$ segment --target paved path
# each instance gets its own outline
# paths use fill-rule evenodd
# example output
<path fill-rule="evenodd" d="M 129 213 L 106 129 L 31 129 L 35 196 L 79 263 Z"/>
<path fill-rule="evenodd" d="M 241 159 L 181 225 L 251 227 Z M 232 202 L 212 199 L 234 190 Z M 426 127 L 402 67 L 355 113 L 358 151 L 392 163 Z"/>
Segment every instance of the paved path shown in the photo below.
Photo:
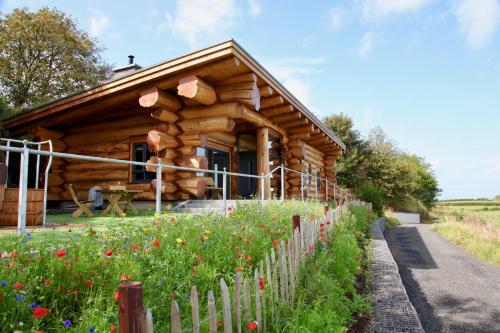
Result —
<path fill-rule="evenodd" d="M 431 230 L 431 225 L 405 225 L 395 228 L 387 229 L 385 235 L 390 249 L 399 267 L 402 279 L 408 294 L 419 315 L 424 329 L 427 333 L 434 332 L 500 332 L 500 267 L 485 262 L 467 253 Z"/>

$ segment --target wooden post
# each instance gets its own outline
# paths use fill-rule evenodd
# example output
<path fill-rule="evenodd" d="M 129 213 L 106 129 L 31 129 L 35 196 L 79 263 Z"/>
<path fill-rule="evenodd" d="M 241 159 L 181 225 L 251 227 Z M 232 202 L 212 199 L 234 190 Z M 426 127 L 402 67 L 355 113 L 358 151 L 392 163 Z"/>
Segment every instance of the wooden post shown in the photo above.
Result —
<path fill-rule="evenodd" d="M 301 225 L 300 224 L 300 215 L 295 215 L 292 217 L 292 221 L 293 231 L 298 228 L 299 232 L 300 232 Z"/>
<path fill-rule="evenodd" d="M 269 149 L 268 145 L 269 139 L 269 131 L 267 127 L 261 127 L 257 129 L 257 175 L 267 175 L 269 172 Z M 264 181 L 264 198 L 269 200 L 270 194 L 270 178 L 266 177 Z M 260 184 L 263 180 L 259 178 L 259 189 L 263 188 Z M 260 196 L 263 193 L 260 193 L 263 190 L 259 190 Z"/>
<path fill-rule="evenodd" d="M 324 207 L 324 215 L 327 216 L 328 215 L 329 207 L 330 206 L 326 205 Z"/>
<path fill-rule="evenodd" d="M 124 282 L 119 285 L 119 333 L 142 332 L 142 326 L 144 318 L 143 293 L 143 285 L 139 282 Z"/>

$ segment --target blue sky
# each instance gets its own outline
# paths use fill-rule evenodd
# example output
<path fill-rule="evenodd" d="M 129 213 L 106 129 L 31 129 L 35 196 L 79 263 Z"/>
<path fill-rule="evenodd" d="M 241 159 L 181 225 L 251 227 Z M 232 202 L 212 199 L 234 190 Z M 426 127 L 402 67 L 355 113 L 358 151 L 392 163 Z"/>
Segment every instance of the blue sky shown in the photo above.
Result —
<path fill-rule="evenodd" d="M 233 37 L 306 105 L 320 117 L 341 111 L 354 119 L 357 128 L 365 135 L 375 126 L 381 126 L 401 148 L 424 157 L 432 164 L 443 192 L 442 198 L 492 197 L 500 192 L 500 43 L 498 29 L 500 25 L 500 0 L 365 0 L 343 1 L 229 0 L 208 0 L 76 1 L 0 0 L 0 11 L 7 13 L 16 7 L 25 6 L 33 10 L 45 6 L 58 8 L 76 19 L 80 27 L 98 39 L 105 48 L 104 57 L 110 64 L 125 65 L 129 54 L 135 54 L 137 63 L 146 66 Z"/>

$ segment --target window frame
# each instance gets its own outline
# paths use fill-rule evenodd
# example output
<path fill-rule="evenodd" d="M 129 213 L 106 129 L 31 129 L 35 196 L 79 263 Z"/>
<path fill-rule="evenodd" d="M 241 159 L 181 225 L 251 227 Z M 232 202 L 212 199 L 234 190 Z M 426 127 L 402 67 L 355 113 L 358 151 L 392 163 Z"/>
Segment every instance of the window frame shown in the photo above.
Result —
<path fill-rule="evenodd" d="M 149 172 L 144 169 L 144 171 L 134 171 L 134 168 L 141 167 L 134 165 L 130 165 L 129 170 L 129 183 L 134 184 L 148 183 L 152 180 L 156 178 L 155 173 Z M 130 150 L 130 160 L 135 162 L 135 147 L 140 144 L 144 147 L 146 155 L 145 156 L 146 160 L 138 162 L 147 162 L 148 158 L 154 154 L 150 152 L 147 148 L 147 142 L 145 136 L 130 138 L 129 142 Z M 140 180 L 134 179 L 139 172 L 144 174 L 144 179 Z M 148 173 L 151 174 L 151 179 L 147 177 Z"/>

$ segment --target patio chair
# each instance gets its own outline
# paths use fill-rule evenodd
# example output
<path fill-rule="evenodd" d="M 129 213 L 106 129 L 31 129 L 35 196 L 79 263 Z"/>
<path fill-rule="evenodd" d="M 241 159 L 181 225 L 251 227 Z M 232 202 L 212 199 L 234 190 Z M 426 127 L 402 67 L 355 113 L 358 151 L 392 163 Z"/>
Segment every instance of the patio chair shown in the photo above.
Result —
<path fill-rule="evenodd" d="M 90 207 L 91 205 L 95 204 L 95 201 L 80 201 L 76 192 L 74 189 L 72 184 L 69 184 L 69 191 L 74 202 L 78 207 L 72 214 L 72 217 L 76 218 L 80 216 L 83 212 L 87 217 L 92 217 L 93 213 L 91 212 Z"/>

